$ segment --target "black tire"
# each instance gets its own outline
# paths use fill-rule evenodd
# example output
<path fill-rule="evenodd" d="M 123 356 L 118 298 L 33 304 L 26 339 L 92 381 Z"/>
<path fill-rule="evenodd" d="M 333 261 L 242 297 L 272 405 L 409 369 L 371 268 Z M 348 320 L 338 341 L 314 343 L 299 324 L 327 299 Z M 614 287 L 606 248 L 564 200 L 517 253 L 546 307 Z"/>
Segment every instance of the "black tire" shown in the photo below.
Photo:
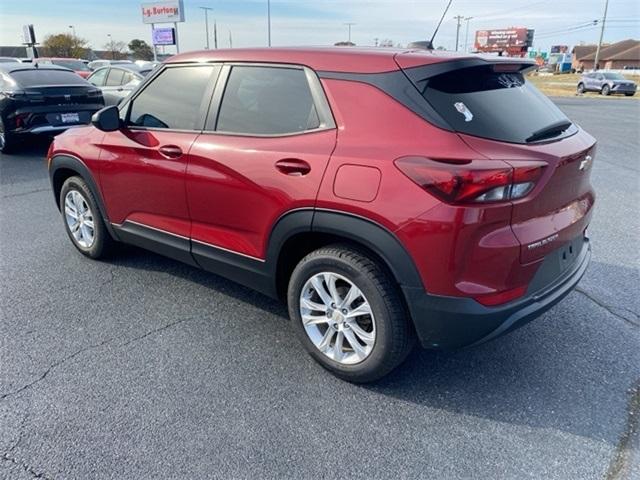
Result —
<path fill-rule="evenodd" d="M 577 89 L 577 93 L 580 94 L 584 94 L 586 90 L 584 85 L 582 82 L 578 84 Z"/>
<path fill-rule="evenodd" d="M 386 375 L 404 361 L 415 343 L 415 334 L 397 286 L 388 271 L 363 252 L 349 245 L 335 244 L 313 251 L 301 260 L 291 275 L 288 288 L 288 305 L 290 318 L 304 346 L 313 358 L 325 368 L 344 380 L 357 383 L 363 383 L 375 381 Z M 333 360 L 320 351 L 308 336 L 303 325 L 300 308 L 300 296 L 307 281 L 320 272 L 331 272 L 344 277 L 359 288 L 369 302 L 375 321 L 375 340 L 368 356 L 358 363 L 348 365 Z"/>
<path fill-rule="evenodd" d="M 601 90 L 601 94 L 605 96 L 611 95 L 610 94 L 610 88 L 608 85 L 604 85 Z"/>
<path fill-rule="evenodd" d="M 60 210 L 65 230 L 70 239 L 79 252 L 88 257 L 95 259 L 103 258 L 108 256 L 112 252 L 114 241 L 106 228 L 100 211 L 92 193 L 85 181 L 80 176 L 74 176 L 67 179 L 63 185 L 60 194 Z M 90 210 L 94 226 L 93 230 L 94 234 L 93 241 L 90 245 L 86 246 L 81 245 L 72 232 L 66 218 L 65 207 L 65 200 L 68 193 L 73 191 L 78 192 Z"/>
<path fill-rule="evenodd" d="M 635 94 L 635 92 L 631 93 L 625 93 L 625 96 L 634 96 Z"/>
<path fill-rule="evenodd" d="M 0 153 L 10 153 L 14 151 L 16 144 L 16 139 L 14 135 L 10 132 L 5 131 L 5 126 L 4 121 L 0 117 Z"/>

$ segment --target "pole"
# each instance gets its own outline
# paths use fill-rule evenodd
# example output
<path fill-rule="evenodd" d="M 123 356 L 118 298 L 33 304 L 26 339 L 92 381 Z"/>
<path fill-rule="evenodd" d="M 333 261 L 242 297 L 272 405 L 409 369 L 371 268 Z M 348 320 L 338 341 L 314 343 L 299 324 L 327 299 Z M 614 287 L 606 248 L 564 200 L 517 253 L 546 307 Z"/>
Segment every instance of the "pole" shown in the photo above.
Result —
<path fill-rule="evenodd" d="M 153 39 L 153 33 L 155 26 L 156 25 L 152 23 L 151 25 L 152 35 L 152 42 L 153 56 L 154 62 L 157 62 L 157 49 L 155 43 Z"/>
<path fill-rule="evenodd" d="M 208 14 L 208 9 L 204 8 L 205 14 L 205 20 L 206 40 L 206 49 L 208 50 L 210 49 L 209 38 L 209 33 Z"/>
<path fill-rule="evenodd" d="M 464 17 L 460 15 L 458 15 L 453 18 L 457 20 L 456 37 L 455 49 L 456 53 L 458 51 L 459 43 L 459 36 L 461 25 L 461 21 Z"/>
<path fill-rule="evenodd" d="M 356 24 L 352 22 L 348 22 L 343 25 L 349 26 L 348 27 L 348 42 L 351 43 L 351 27 Z"/>
<path fill-rule="evenodd" d="M 208 50 L 210 49 L 209 36 L 209 30 L 208 15 L 208 11 L 213 10 L 213 8 L 209 7 L 202 7 L 201 5 L 200 9 L 204 10 L 205 14 L 205 21 L 206 41 L 206 49 Z"/>
<path fill-rule="evenodd" d="M 469 21 L 474 17 L 466 17 L 464 20 L 466 21 L 466 25 L 465 42 L 465 52 L 468 53 L 469 51 L 468 34 L 469 36 Z"/>
<path fill-rule="evenodd" d="M 214 48 L 217 49 L 218 49 L 217 31 L 217 23 L 214 17 Z"/>
<path fill-rule="evenodd" d="M 267 4 L 268 24 L 268 46 L 271 47 L 271 21 L 270 4 L 270 0 L 267 0 Z"/>
<path fill-rule="evenodd" d="M 175 34 L 176 52 L 177 53 L 179 54 L 180 53 L 178 35 L 178 26 L 177 22 L 174 22 Z"/>
<path fill-rule="evenodd" d="M 601 46 L 603 41 L 603 37 L 604 33 L 607 14 L 608 4 L 609 0 L 605 0 L 605 4 L 600 35 L 598 44 L 594 60 L 594 71 L 599 70 L 599 61 Z"/>
<path fill-rule="evenodd" d="M 229 48 L 233 48 L 232 38 L 232 34 L 230 28 L 229 30 Z"/>

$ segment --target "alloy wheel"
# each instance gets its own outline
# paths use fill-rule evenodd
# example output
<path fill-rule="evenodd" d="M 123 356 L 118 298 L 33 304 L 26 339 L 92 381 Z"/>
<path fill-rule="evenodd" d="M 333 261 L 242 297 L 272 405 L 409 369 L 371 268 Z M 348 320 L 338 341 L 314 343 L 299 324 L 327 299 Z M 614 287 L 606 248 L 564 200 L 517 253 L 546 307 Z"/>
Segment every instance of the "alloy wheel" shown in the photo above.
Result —
<path fill-rule="evenodd" d="M 64 208 L 66 224 L 78 245 L 84 248 L 90 248 L 93 244 L 95 240 L 95 232 L 94 217 L 87 201 L 79 191 L 75 190 L 70 190 L 65 197 Z"/>
<path fill-rule="evenodd" d="M 368 357 L 373 349 L 376 338 L 376 328 L 375 319 L 369 302 L 362 292 L 352 281 L 341 275 L 331 272 L 323 272 L 314 275 L 305 284 L 300 295 L 300 312 L 303 326 L 308 337 L 318 350 L 331 359 L 341 364 L 350 365 L 360 363 Z"/>

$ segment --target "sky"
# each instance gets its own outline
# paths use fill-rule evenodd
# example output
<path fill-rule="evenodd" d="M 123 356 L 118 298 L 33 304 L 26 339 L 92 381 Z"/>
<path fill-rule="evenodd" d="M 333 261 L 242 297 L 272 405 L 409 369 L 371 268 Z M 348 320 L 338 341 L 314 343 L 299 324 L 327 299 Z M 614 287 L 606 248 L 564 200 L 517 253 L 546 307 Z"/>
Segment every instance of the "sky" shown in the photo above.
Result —
<path fill-rule="evenodd" d="M 404 46 L 410 42 L 430 38 L 448 0 L 271 0 L 272 46 L 327 45 L 347 40 L 347 22 L 353 22 L 352 41 L 359 45 L 374 45 L 376 40 L 389 39 Z M 454 50 L 456 35 L 456 15 L 470 16 L 468 42 L 472 45 L 474 30 L 523 26 L 535 29 L 534 46 L 537 50 L 545 50 L 556 44 L 573 46 L 581 42 L 596 43 L 601 29 L 590 22 L 603 16 L 604 0 L 454 0 L 434 43 Z M 20 45 L 22 24 L 33 23 L 39 41 L 49 34 L 72 31 L 70 26 L 95 49 L 103 49 L 111 33 L 113 40 L 127 42 L 136 37 L 151 43 L 150 26 L 142 23 L 139 0 L 0 0 L 0 45 Z M 213 18 L 217 21 L 218 47 L 228 47 L 230 35 L 234 47 L 267 46 L 267 0 L 184 0 L 186 21 L 178 26 L 181 51 L 203 49 L 206 43 L 203 6 L 214 8 L 209 17 L 211 42 L 213 47 Z M 610 0 L 604 39 L 606 43 L 629 38 L 640 39 L 640 0 Z M 464 51 L 467 23 L 463 22 L 460 31 L 460 49 Z M 167 47 L 167 53 L 174 52 L 173 47 Z"/>

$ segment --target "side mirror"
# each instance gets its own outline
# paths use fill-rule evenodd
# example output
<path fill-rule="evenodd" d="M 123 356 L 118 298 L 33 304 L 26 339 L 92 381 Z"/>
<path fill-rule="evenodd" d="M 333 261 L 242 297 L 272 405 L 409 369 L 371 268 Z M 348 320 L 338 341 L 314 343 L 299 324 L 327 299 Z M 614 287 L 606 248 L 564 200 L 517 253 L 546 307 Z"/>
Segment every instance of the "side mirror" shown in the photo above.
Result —
<path fill-rule="evenodd" d="M 101 131 L 107 132 L 116 131 L 121 127 L 121 123 L 117 106 L 113 105 L 104 108 L 94 113 L 91 119 L 91 124 Z"/>

